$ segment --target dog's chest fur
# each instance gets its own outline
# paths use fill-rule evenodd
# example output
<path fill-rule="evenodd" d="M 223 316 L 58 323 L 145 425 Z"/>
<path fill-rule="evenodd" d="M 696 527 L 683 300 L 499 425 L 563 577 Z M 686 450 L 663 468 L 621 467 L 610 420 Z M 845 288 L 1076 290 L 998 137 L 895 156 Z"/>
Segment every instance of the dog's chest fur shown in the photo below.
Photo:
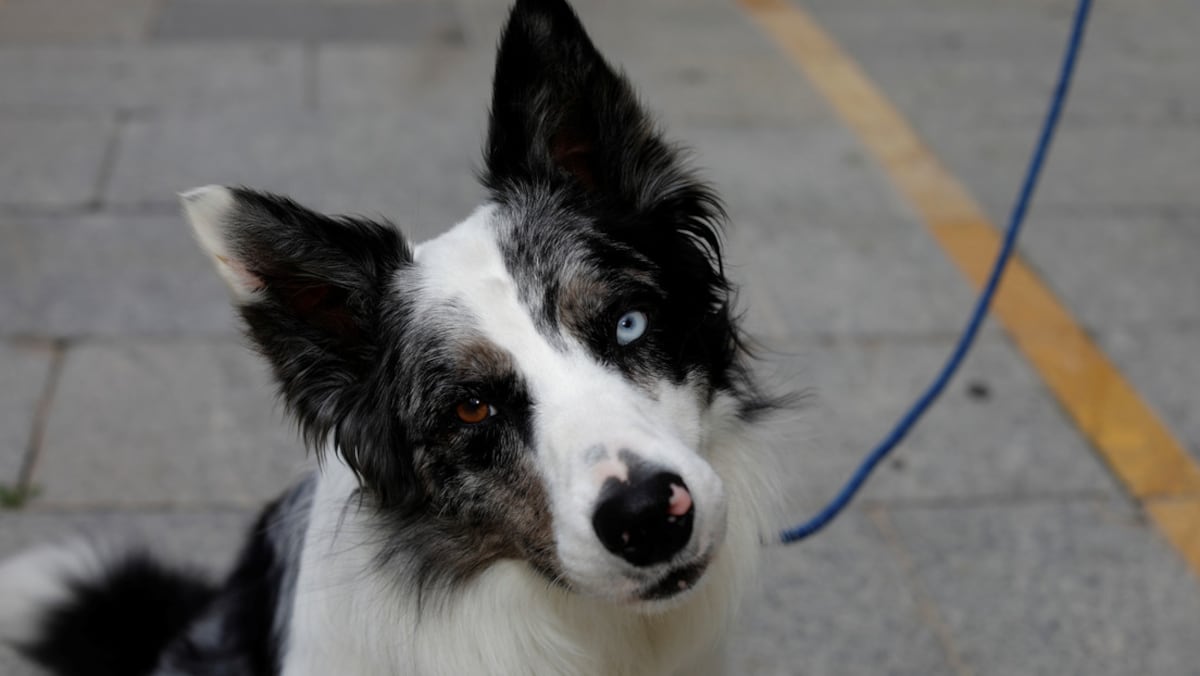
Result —
<path fill-rule="evenodd" d="M 754 587 L 760 549 L 757 525 L 768 518 L 770 477 L 762 466 L 733 463 L 718 469 L 724 479 L 760 499 L 740 499 L 731 507 L 730 520 L 748 527 L 732 529 L 711 571 L 686 607 L 651 615 L 638 614 L 557 588 L 520 562 L 501 560 L 449 596 L 419 599 L 384 570 L 375 569 L 370 526 L 344 507 L 356 485 L 353 475 L 337 462 L 329 464 L 315 487 L 285 643 L 283 673 L 289 676 L 323 676 L 329 674 L 458 676 L 462 674 L 529 674 L 661 676 L 665 674 L 725 674 L 725 634 L 744 592 Z M 735 425 L 731 435 L 713 440 L 715 456 L 730 455 L 720 444 L 751 444 L 763 441 Z"/>

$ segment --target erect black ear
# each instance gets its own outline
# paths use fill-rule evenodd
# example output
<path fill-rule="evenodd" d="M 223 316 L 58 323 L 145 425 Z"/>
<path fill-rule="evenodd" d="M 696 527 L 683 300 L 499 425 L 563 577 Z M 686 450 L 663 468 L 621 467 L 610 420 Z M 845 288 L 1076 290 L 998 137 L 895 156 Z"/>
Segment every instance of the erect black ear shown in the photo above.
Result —
<path fill-rule="evenodd" d="M 497 56 L 488 138 L 485 150 L 485 183 L 499 199 L 522 183 L 559 185 L 570 184 L 589 194 L 641 207 L 655 186 L 666 187 L 684 176 L 672 149 L 660 138 L 625 78 L 614 71 L 596 49 L 572 9 L 562 0 L 517 0 L 503 32 Z"/>
<path fill-rule="evenodd" d="M 381 393 L 379 365 L 383 357 L 385 298 L 396 271 L 412 262 L 411 251 L 399 231 L 389 224 L 319 214 L 282 197 L 239 188 L 208 186 L 181 194 L 184 209 L 200 243 L 231 290 L 251 339 L 270 363 L 290 411 L 297 417 L 307 442 L 319 451 L 331 440 L 351 467 L 370 483 L 403 481 L 409 470 L 396 464 L 402 435 L 396 418 L 398 411 Z"/>
<path fill-rule="evenodd" d="M 662 270 L 660 283 L 672 301 L 668 309 L 677 325 L 691 327 L 686 344 L 679 348 L 691 362 L 709 362 L 711 371 L 722 371 L 733 357 L 737 341 L 735 325 L 729 318 L 730 287 L 722 268 L 719 229 L 725 214 L 715 193 L 689 169 L 680 152 L 662 137 L 626 79 L 611 67 L 595 47 L 566 0 L 517 0 L 501 37 L 497 58 L 483 179 L 494 199 L 503 204 L 521 199 L 532 188 L 550 188 L 587 213 L 610 236 L 636 250 Z"/>

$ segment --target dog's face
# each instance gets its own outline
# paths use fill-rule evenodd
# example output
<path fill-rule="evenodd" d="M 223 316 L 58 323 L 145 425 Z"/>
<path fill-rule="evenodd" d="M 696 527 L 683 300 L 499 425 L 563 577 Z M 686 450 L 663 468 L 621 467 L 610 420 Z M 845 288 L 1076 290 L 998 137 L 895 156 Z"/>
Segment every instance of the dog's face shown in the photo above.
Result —
<path fill-rule="evenodd" d="M 716 199 L 653 129 L 625 81 L 604 62 L 564 2 L 517 3 L 500 44 L 484 177 L 491 200 L 436 240 L 411 248 L 391 225 L 318 215 L 288 200 L 242 189 L 204 188 L 184 194 L 185 207 L 201 242 L 232 289 L 250 335 L 272 366 L 289 407 L 315 447 L 331 443 L 360 478 L 363 494 L 391 553 L 411 566 L 421 582 L 463 579 L 498 558 L 522 558 L 553 581 L 579 592 L 648 608 L 680 595 L 697 582 L 724 536 L 726 502 L 722 482 L 706 459 L 712 428 L 757 406 L 741 365 L 714 226 L 721 214 Z"/>

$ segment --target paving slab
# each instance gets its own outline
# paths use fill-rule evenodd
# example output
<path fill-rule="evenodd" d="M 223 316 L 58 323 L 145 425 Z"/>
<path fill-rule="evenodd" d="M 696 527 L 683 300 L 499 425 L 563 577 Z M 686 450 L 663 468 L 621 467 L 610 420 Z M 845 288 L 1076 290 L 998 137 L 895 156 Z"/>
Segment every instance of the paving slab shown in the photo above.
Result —
<path fill-rule="evenodd" d="M 103 3 L 92 0 L 5 0 L 0 6 L 0 43 L 29 43 L 130 42 L 138 40 L 144 36 L 149 21 L 157 4 L 157 0 L 107 0 Z"/>
<path fill-rule="evenodd" d="M 45 389 L 52 359 L 50 346 L 43 344 L 2 342 L 0 346 L 0 379 L 4 383 L 0 390 L 0 485 L 12 486 L 16 484 L 29 449 L 30 439 L 39 402 Z"/>
<path fill-rule="evenodd" d="M 307 112 L 290 109 L 277 111 L 222 112 L 196 116 L 174 115 L 128 122 L 106 200 L 116 207 L 133 208 L 151 205 L 173 209 L 178 191 L 210 183 L 239 184 L 282 192 L 313 208 L 392 218 L 407 232 L 421 238 L 431 236 L 466 217 L 484 195 L 474 178 L 483 134 L 466 117 L 411 110 L 364 113 Z"/>
<path fill-rule="evenodd" d="M 876 0 L 842 3 L 817 0 L 803 4 L 827 31 L 834 35 L 856 59 L 874 54 L 890 53 L 899 59 L 923 59 L 933 63 L 940 58 L 974 56 L 1002 61 L 1015 54 L 1054 55 L 1066 32 L 1074 3 L 1070 0 L 994 3 L 970 0 L 959 3 L 924 0 L 902 4 Z"/>
<path fill-rule="evenodd" d="M 1137 209 L 1153 211 L 1167 204 L 1177 209 L 1195 211 L 1200 205 L 1200 195 L 1191 176 L 1195 157 L 1200 156 L 1200 134 L 1188 126 L 1151 126 L 1094 125 L 1061 128 L 1053 152 L 1047 161 L 1029 223 L 1036 228 L 1038 213 L 1085 208 L 1130 212 Z M 917 128 L 954 175 L 961 179 L 995 222 L 1004 223 L 1034 144 L 1036 129 L 958 128 L 938 125 L 936 120 L 916 121 Z"/>
<path fill-rule="evenodd" d="M 1077 212 L 1038 211 L 1023 235 L 1022 254 L 1034 265 L 1080 321 L 1093 328 L 1151 324 L 1167 326 L 1200 320 L 1200 304 L 1197 300 L 1200 281 L 1200 210 L 1190 213 L 1138 209 L 1129 213 L 1109 212 L 1099 209 L 1084 209 Z"/>
<path fill-rule="evenodd" d="M 1029 367 L 1002 337 L 983 337 L 948 390 L 887 463 L 881 466 L 860 497 L 863 501 L 1004 500 L 1034 499 L 1042 496 L 1121 495 L 1120 489 L 1065 417 Z M 796 342 L 766 356 L 763 370 L 773 375 L 770 380 L 807 394 L 796 420 L 780 428 L 793 446 L 784 453 L 782 474 L 804 517 L 828 501 L 934 376 L 950 352 L 953 338 L 927 339 L 866 338 L 837 340 L 830 344 Z"/>
<path fill-rule="evenodd" d="M 974 296 L 956 268 L 949 262 L 843 128 L 810 124 L 801 129 L 745 129 L 685 127 L 676 135 L 695 147 L 698 160 L 726 199 L 732 223 L 728 226 L 730 271 L 754 295 L 767 298 L 774 326 L 766 337 L 823 333 L 921 333 L 957 331 L 963 324 Z"/>
<path fill-rule="evenodd" d="M 435 43 L 420 45 L 355 45 L 334 43 L 315 47 L 316 103 L 319 109 L 338 112 L 389 111 L 412 111 L 449 115 L 468 122 L 461 131 L 462 138 L 482 145 L 491 95 L 491 79 L 494 62 L 494 49 L 467 49 L 462 46 Z"/>
<path fill-rule="evenodd" d="M 979 676 L 1013 674 L 1057 676 L 1061 674 L 1180 676 L 1193 673 L 1200 662 L 1200 644 L 1195 639 L 1195 618 L 1200 617 L 1200 589 L 1186 567 L 1123 500 L 994 505 L 956 505 L 939 508 L 894 510 L 892 519 L 924 590 L 934 601 L 970 672 Z"/>
<path fill-rule="evenodd" d="M 1200 376 L 1200 323 L 1187 326 L 1171 327 L 1167 326 L 1139 327 L 1129 329 L 1115 328 L 1099 333 L 1098 340 L 1117 365 L 1196 459 L 1200 461 L 1200 406 L 1196 405 L 1196 389 Z"/>
<path fill-rule="evenodd" d="M 851 4 L 834 0 L 807 0 L 804 5 L 856 55 L 876 47 L 901 55 L 938 54 L 943 48 L 975 53 L 1000 60 L 1035 50 L 1046 55 L 1059 55 L 1077 0 L 1037 0 L 997 3 L 986 0 L 923 0 L 913 3 L 898 4 L 887 0 L 860 0 Z M 1131 56 L 1172 59 L 1195 50 L 1194 36 L 1200 17 L 1191 0 L 1156 0 L 1152 6 L 1135 3 L 1094 3 L 1089 24 L 1086 59 L 1100 51 Z"/>
<path fill-rule="evenodd" d="M 767 299 L 765 311 L 772 314 L 770 325 L 764 325 L 760 338 L 775 339 L 796 335 L 878 333 L 929 335 L 946 335 L 962 326 L 972 302 L 970 289 L 940 252 L 932 247 L 926 235 L 907 219 L 898 218 L 872 233 L 851 227 L 837 228 L 846 217 L 828 216 L 813 222 L 804 214 L 792 233 L 772 233 L 778 225 L 736 216 L 730 239 L 730 272 L 751 293 L 746 299 L 752 313 L 758 312 L 755 299 Z"/>
<path fill-rule="evenodd" d="M 89 216 L 69 218 L 11 217 L 0 223 L 0 286 L 10 291 L 0 296 L 0 335 L 23 335 L 67 337 L 153 335 L 233 335 L 237 330 L 227 292 L 193 238 L 181 214 L 157 216 Z"/>
<path fill-rule="evenodd" d="M 768 233 L 780 235 L 794 233 L 798 227 L 822 227 L 826 220 L 839 219 L 826 227 L 855 230 L 867 236 L 901 223 L 915 227 L 916 221 L 906 216 L 906 207 L 891 190 L 886 178 L 845 127 L 830 117 L 823 123 L 809 123 L 800 128 L 735 128 L 705 125 L 678 125 L 667 130 L 668 136 L 695 150 L 694 162 L 722 193 L 735 224 L 745 217 L 754 221 Z"/>
<path fill-rule="evenodd" d="M 903 58 L 878 47 L 867 52 L 853 51 L 869 75 L 910 119 L 931 118 L 939 123 L 931 128 L 931 134 L 944 126 L 974 127 L 994 126 L 1036 129 L 1045 115 L 1056 72 L 1057 56 L 1016 51 L 1008 59 L 990 58 L 973 53 Z M 1177 83 L 1192 78 L 1186 61 L 1147 58 L 1087 52 L 1080 63 L 1062 123 L 1070 126 L 1100 124 L 1170 125 L 1200 123 L 1200 91 L 1179 88 Z"/>
<path fill-rule="evenodd" d="M 306 452 L 276 404 L 263 361 L 235 340 L 98 343 L 86 343 L 68 351 L 33 480 L 42 489 L 36 504 L 59 507 L 257 505 L 289 485 L 307 467 Z"/>
<path fill-rule="evenodd" d="M 768 551 L 763 590 L 751 598 L 732 639 L 733 666 L 729 673 L 766 675 L 841 676 L 848 674 L 879 674 L 921 676 L 956 674 L 949 664 L 943 648 L 930 628 L 895 556 L 885 540 L 862 513 L 853 510 L 818 538 L 792 547 L 775 546 Z"/>
<path fill-rule="evenodd" d="M 415 41 L 431 39 L 448 42 L 462 42 L 463 33 L 451 4 L 434 0 L 412 0 L 394 3 L 346 3 L 331 5 L 323 3 L 259 0 L 248 2 L 209 0 L 165 0 L 154 22 L 153 37 L 159 40 L 288 40 L 311 41 Z"/>
<path fill-rule="evenodd" d="M 0 163 L 0 205 L 15 205 L 28 208 L 58 208 L 83 206 L 95 200 L 98 183 L 112 139 L 115 121 L 108 117 L 24 117 L 0 116 L 0 148 L 4 148 L 4 161 Z"/>
<path fill-rule="evenodd" d="M 188 110 L 299 107 L 305 104 L 305 79 L 303 49 L 298 46 L 276 45 L 129 45 L 17 46 L 0 44 L 0 90 L 4 90 L 0 110 L 40 112 L 62 110 L 122 110 L 143 113 L 149 110 Z"/>

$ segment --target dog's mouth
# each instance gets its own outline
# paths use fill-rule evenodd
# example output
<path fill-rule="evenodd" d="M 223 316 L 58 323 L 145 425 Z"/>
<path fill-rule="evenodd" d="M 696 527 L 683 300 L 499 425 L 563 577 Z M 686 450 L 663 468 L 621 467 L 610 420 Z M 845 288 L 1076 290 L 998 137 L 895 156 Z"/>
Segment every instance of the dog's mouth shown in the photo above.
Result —
<path fill-rule="evenodd" d="M 705 556 L 699 561 L 678 567 L 668 572 L 663 578 L 639 591 L 637 596 L 640 601 L 662 601 L 672 598 L 693 588 L 705 571 L 708 565 L 708 560 Z"/>

